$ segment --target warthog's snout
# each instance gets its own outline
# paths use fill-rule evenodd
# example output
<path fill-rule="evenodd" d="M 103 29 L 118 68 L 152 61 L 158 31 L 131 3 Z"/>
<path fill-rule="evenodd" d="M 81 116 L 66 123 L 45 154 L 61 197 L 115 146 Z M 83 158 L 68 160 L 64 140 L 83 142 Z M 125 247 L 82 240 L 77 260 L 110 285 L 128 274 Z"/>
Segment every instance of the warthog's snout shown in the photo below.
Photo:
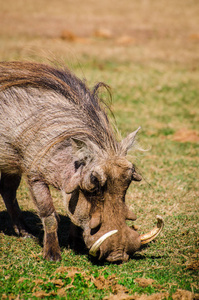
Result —
<path fill-rule="evenodd" d="M 150 242 L 158 236 L 162 230 L 164 226 L 164 222 L 162 216 L 157 216 L 157 226 L 147 233 L 142 235 L 140 235 L 135 231 L 130 228 L 128 228 L 124 234 L 120 238 L 118 230 L 112 230 L 108 232 L 103 235 L 98 239 L 96 241 L 89 250 L 89 254 L 93 256 L 97 256 L 98 254 L 99 259 L 105 259 L 110 262 L 123 261 L 128 261 L 129 255 L 140 249 L 141 245 L 146 244 Z M 125 236 L 126 233 L 126 238 Z"/>

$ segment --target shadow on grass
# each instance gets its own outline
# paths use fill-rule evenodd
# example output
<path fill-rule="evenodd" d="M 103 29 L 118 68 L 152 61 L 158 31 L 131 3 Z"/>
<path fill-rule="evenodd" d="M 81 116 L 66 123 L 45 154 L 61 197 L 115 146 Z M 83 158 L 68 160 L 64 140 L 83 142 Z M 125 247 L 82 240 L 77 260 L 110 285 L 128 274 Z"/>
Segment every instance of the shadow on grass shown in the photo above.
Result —
<path fill-rule="evenodd" d="M 71 223 L 70 219 L 66 216 L 59 214 L 59 223 L 58 232 L 59 244 L 61 248 L 68 248 L 72 249 L 75 253 L 79 255 L 84 254 L 88 254 L 88 250 L 85 245 L 82 235 L 82 229 L 78 227 Z M 41 247 L 43 247 L 43 226 L 40 219 L 36 213 L 29 211 L 22 211 L 22 216 L 26 225 L 28 233 L 29 233 L 37 240 Z M 2 232 L 6 235 L 11 236 L 17 236 L 12 226 L 11 220 L 9 214 L 5 210 L 0 213 L 0 232 Z M 142 254 L 142 249 L 150 246 L 148 245 L 144 245 L 139 252 L 137 252 L 129 257 L 130 259 L 137 260 L 145 260 L 149 258 L 152 259 L 161 259 L 163 256 L 158 256 Z M 97 258 L 90 256 L 90 261 L 95 265 L 101 266 L 105 264 L 105 260 L 99 261 Z M 113 262 L 108 263 L 106 260 L 106 265 L 113 264 Z M 115 264 L 119 264 L 122 262 L 115 262 Z"/>
<path fill-rule="evenodd" d="M 61 248 L 70 248 L 74 250 L 78 254 L 83 254 L 87 253 L 85 245 L 81 236 L 81 229 L 77 228 L 76 226 L 72 225 L 69 218 L 63 215 L 59 215 L 59 219 L 58 234 L 59 244 Z M 22 216 L 25 223 L 27 232 L 35 238 L 42 247 L 43 245 L 43 226 L 41 220 L 36 213 L 29 211 L 22 211 Z M 11 236 L 17 236 L 12 226 L 12 223 L 9 214 L 5 210 L 0 213 L 0 232 L 2 232 L 6 235 Z"/>

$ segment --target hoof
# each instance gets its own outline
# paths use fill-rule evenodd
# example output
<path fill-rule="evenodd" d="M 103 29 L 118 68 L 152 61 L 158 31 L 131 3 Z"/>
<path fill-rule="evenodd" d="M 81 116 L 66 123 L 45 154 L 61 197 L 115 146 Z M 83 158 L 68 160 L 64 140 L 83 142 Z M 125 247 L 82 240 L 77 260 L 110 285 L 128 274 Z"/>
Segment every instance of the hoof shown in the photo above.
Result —
<path fill-rule="evenodd" d="M 24 225 L 20 226 L 22 225 L 14 225 L 13 227 L 16 234 L 19 236 L 26 238 L 33 238 L 32 234 L 29 233 L 24 227 Z"/>
<path fill-rule="evenodd" d="M 51 249 L 52 250 L 48 249 L 50 250 L 45 254 L 44 252 L 43 258 L 49 261 L 61 261 L 61 254 L 59 252 L 55 252 Z"/>

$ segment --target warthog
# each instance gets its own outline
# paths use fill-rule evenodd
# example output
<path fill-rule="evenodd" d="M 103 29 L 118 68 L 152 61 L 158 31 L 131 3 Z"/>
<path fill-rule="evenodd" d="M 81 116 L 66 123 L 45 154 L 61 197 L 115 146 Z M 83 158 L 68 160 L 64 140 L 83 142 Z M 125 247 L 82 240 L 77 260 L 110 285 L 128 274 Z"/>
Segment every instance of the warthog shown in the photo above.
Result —
<path fill-rule="evenodd" d="M 14 62 L 2 62 L 0 68 L 0 191 L 17 234 L 27 236 L 27 231 L 16 198 L 16 191 L 20 183 L 21 175 L 25 174 L 32 197 L 37 207 L 44 229 L 44 258 L 55 261 L 62 259 L 57 234 L 58 223 L 55 210 L 49 189 L 50 184 L 62 192 L 67 213 L 73 223 L 82 228 L 85 245 L 89 250 L 90 254 L 109 261 L 126 261 L 130 255 L 139 249 L 142 244 L 147 243 L 156 237 L 163 227 L 163 220 L 158 216 L 158 225 L 149 234 L 139 235 L 137 231 L 127 225 L 125 220 L 135 220 L 137 216 L 125 205 L 125 195 L 131 181 L 140 181 L 141 177 L 136 171 L 134 164 L 128 161 L 126 157 L 127 153 L 133 146 L 137 130 L 118 143 L 107 117 L 106 109 L 99 97 L 99 87 L 107 85 L 99 82 L 92 91 L 79 79 L 67 69 L 55 68 L 43 64 Z"/>

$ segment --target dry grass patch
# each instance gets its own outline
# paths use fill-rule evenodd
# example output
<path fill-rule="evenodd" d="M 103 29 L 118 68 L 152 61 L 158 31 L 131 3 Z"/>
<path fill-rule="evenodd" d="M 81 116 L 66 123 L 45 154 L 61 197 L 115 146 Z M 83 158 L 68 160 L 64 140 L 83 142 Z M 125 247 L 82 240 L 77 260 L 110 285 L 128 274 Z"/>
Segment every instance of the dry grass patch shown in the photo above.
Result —
<path fill-rule="evenodd" d="M 1 40 L 0 54 L 1 60 L 16 59 L 25 59 L 33 56 L 32 52 L 34 49 L 34 56 L 37 57 L 41 56 L 42 52 L 49 53 L 49 48 L 51 53 L 57 57 L 68 57 L 69 60 L 74 59 L 74 55 L 79 58 L 84 55 L 93 56 L 103 59 L 116 59 L 120 61 L 131 60 L 139 62 L 150 62 L 156 60 L 185 63 L 196 69 L 199 60 L 198 47 L 198 22 L 199 6 L 197 1 L 192 1 L 188 4 L 186 0 L 180 1 L 176 0 L 169 3 L 165 0 L 157 1 L 141 1 L 141 2 L 125 0 L 122 2 L 117 1 L 109 2 L 105 1 L 95 2 L 88 0 L 84 2 L 77 0 L 70 2 L 61 0 L 58 5 L 55 0 L 49 2 L 45 0 L 43 1 L 14 1 L 11 0 L 7 1 L 1 1 L 1 26 L 0 30 Z"/>

